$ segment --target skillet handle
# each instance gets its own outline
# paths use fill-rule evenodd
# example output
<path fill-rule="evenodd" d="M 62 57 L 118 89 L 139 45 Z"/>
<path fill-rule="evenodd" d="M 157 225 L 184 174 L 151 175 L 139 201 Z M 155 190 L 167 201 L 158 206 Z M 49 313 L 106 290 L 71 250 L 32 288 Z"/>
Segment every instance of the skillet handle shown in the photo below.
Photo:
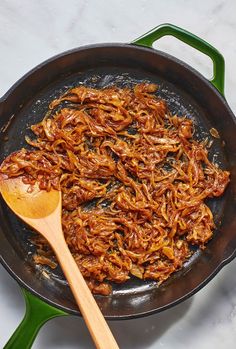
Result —
<path fill-rule="evenodd" d="M 170 35 L 175 37 L 185 43 L 200 51 L 210 57 L 213 63 L 213 77 L 210 81 L 218 90 L 223 96 L 224 94 L 225 70 L 225 64 L 224 59 L 220 52 L 208 43 L 202 39 L 198 37 L 184 29 L 183 29 L 171 24 L 163 24 L 156 27 L 150 31 L 138 38 L 133 41 L 132 40 L 132 44 L 143 46 L 151 48 L 154 42 L 164 36 Z"/>
<path fill-rule="evenodd" d="M 64 316 L 68 314 L 47 304 L 27 291 L 22 288 L 22 292 L 24 296 L 26 305 L 26 312 L 24 317 L 22 321 L 9 340 L 3 349 L 30 349 L 35 339 L 38 332 L 44 323 L 53 318 L 59 316 Z"/>

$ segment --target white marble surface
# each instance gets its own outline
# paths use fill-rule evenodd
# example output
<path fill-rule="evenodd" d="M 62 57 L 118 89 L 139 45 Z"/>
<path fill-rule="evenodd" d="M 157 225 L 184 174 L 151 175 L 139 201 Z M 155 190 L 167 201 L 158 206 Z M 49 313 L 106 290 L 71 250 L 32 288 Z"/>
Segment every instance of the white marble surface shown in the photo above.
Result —
<path fill-rule="evenodd" d="M 236 72 L 235 68 L 236 54 L 236 23 L 235 19 L 236 7 L 236 0 L 178 0 L 163 1 L 159 0 L 90 0 L 69 0 L 65 1 L 51 0 L 0 0 L 0 96 L 4 94 L 13 83 L 31 68 L 47 58 L 62 51 L 85 44 L 103 42 L 128 42 L 161 23 L 168 22 L 181 26 L 204 38 L 222 52 L 226 61 L 226 97 L 231 108 L 236 114 Z M 181 349 L 191 347 L 191 349 L 227 349 L 235 348 L 236 338 L 236 278 L 235 274 L 236 260 L 225 267 L 215 279 L 196 295 L 189 300 L 161 314 L 154 315 L 147 318 L 111 323 L 111 327 L 122 349 L 155 349 L 159 348 L 172 349 Z M 55 319 L 44 325 L 32 349 L 71 349 L 78 348 L 85 349 L 94 348 L 82 319 L 73 317 Z M 10 277 L 2 267 L 0 273 L 0 296 L 1 301 L 0 324 L 0 347 L 2 347 L 21 319 L 24 311 L 24 304 L 17 284 Z M 211 71 L 210 60 L 172 38 L 164 38 L 156 46 L 185 60 L 209 78 Z"/>

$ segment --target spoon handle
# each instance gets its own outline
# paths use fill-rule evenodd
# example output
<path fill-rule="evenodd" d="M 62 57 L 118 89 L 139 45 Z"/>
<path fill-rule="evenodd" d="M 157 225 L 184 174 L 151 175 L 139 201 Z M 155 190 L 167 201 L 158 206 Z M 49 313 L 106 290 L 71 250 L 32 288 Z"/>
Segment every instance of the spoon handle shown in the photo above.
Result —
<path fill-rule="evenodd" d="M 89 330 L 97 349 L 119 349 L 111 331 L 98 306 L 82 275 L 73 257 L 70 252 L 68 247 L 62 234 L 56 234 L 56 241 L 52 245 L 55 252 L 58 260 L 62 268 L 66 278 L 70 286 L 72 292 L 78 305 Z"/>

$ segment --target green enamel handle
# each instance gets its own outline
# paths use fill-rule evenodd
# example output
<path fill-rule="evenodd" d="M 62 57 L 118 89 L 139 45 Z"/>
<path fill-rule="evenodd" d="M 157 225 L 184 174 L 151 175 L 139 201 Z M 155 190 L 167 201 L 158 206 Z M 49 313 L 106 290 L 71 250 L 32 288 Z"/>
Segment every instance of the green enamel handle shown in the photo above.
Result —
<path fill-rule="evenodd" d="M 22 289 L 23 294 L 25 299 L 26 307 L 26 312 L 24 318 L 3 349 L 30 349 L 40 329 L 44 323 L 53 318 L 59 316 L 64 316 L 69 314 L 64 312 L 49 305 L 27 291 Z"/>
<path fill-rule="evenodd" d="M 204 40 L 189 32 L 188 31 L 171 24 L 162 24 L 133 41 L 132 40 L 132 44 L 143 46 L 151 48 L 154 42 L 164 36 L 169 35 L 173 36 L 180 40 L 205 54 L 210 57 L 213 63 L 213 77 L 210 81 L 219 91 L 224 96 L 225 64 L 224 59 L 220 52 Z"/>

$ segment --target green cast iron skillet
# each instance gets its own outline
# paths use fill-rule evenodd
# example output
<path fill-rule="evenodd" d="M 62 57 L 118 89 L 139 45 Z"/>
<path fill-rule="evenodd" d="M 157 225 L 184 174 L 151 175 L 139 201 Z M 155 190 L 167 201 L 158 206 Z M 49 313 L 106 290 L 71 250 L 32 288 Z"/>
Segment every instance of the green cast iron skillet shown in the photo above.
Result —
<path fill-rule="evenodd" d="M 184 267 L 159 287 L 152 281 L 144 281 L 134 278 L 124 284 L 114 285 L 112 296 L 96 296 L 96 299 L 106 319 L 126 319 L 143 316 L 162 311 L 175 305 L 193 295 L 214 277 L 221 268 L 236 256 L 236 203 L 235 199 L 236 187 L 236 143 L 235 139 L 236 129 L 235 119 L 224 97 L 224 59 L 218 51 L 207 43 L 189 32 L 169 24 L 165 24 L 156 28 L 129 44 L 103 44 L 87 46 L 71 50 L 56 56 L 37 66 L 16 83 L 0 100 L 0 147 L 1 161 L 9 154 L 25 145 L 24 134 L 30 134 L 29 125 L 40 121 L 47 110 L 49 102 L 69 88 L 81 83 L 89 86 L 101 88 L 113 84 L 123 87 L 146 81 L 157 83 L 159 87 L 157 95 L 166 100 L 172 113 L 186 116 L 194 120 L 196 131 L 195 135 L 200 140 L 210 136 L 209 131 L 213 126 L 219 131 L 220 139 L 212 138 L 213 144 L 209 153 L 210 158 L 231 171 L 231 181 L 223 197 L 208 202 L 213 212 L 217 228 L 212 239 L 204 250 L 195 249 L 194 254 Z M 34 247 L 27 238 L 33 233 L 0 201 L 0 243 L 1 259 L 4 266 L 22 287 L 26 302 L 26 316 L 5 348 L 18 349 L 30 348 L 37 333 L 42 324 L 52 317 L 70 314 L 79 315 L 79 311 L 60 268 L 52 271 L 46 267 L 36 266 L 32 260 Z M 213 63 L 214 78 L 209 81 L 188 65 L 169 55 L 152 48 L 153 42 L 165 35 L 171 35 L 209 56 Z"/>

